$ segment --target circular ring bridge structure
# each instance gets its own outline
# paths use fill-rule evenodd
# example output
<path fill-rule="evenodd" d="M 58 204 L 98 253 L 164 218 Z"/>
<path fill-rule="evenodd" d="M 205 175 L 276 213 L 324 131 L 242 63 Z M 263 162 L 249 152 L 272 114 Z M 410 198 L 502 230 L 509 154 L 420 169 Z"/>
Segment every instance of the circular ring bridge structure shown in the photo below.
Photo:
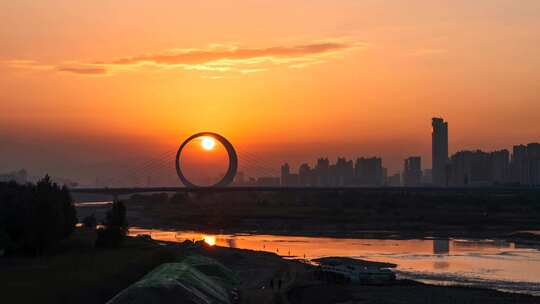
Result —
<path fill-rule="evenodd" d="M 204 186 L 204 188 L 225 187 L 232 183 L 237 172 L 238 166 L 238 159 L 237 154 L 232 144 L 224 137 L 216 133 L 210 132 L 201 132 L 193 135 L 186 139 L 180 146 L 177 152 L 176 157 L 176 171 L 178 176 L 180 180 L 186 187 L 191 188 L 203 188 L 203 186 L 196 185 L 187 179 L 184 175 L 181 168 L 181 161 L 180 159 L 183 148 L 190 142 L 195 139 L 208 136 L 220 142 L 225 148 L 228 154 L 229 162 L 228 169 L 226 173 L 222 179 L 214 185 L 208 186 Z"/>

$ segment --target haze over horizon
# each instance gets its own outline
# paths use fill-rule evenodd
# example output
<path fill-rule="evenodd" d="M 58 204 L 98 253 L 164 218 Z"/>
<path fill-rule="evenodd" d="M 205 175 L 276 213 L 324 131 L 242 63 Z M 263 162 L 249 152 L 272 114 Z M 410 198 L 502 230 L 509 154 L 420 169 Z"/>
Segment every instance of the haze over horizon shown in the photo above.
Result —
<path fill-rule="evenodd" d="M 540 2 L 535 0 L 423 1 L 309 1 L 297 2 L 253 1 L 180 3 L 176 1 L 163 1 L 158 4 L 144 1 L 75 3 L 68 1 L 22 1 L 1 1 L 0 59 L 0 172 L 26 168 L 35 175 L 47 173 L 86 182 L 120 171 L 128 171 L 132 164 L 150 159 L 176 148 L 187 136 L 200 131 L 213 131 L 224 135 L 241 151 L 247 151 L 276 166 L 283 161 L 312 163 L 320 156 L 336 157 L 381 156 L 390 174 L 400 169 L 404 158 L 420 154 L 425 168 L 431 167 L 431 117 L 440 116 L 449 122 L 449 144 L 451 153 L 465 149 L 495 150 L 540 140 L 540 100 L 538 96 L 540 85 Z"/>

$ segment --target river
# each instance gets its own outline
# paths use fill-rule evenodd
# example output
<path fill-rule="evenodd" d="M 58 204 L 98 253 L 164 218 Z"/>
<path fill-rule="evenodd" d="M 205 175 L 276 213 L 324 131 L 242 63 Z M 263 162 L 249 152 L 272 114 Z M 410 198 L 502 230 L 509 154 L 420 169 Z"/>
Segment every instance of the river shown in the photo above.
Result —
<path fill-rule="evenodd" d="M 212 245 L 272 252 L 287 258 L 311 259 L 328 256 L 340 256 L 394 263 L 398 265 L 396 272 L 398 277 L 411 279 L 431 284 L 464 285 L 495 289 L 504 291 L 524 293 L 540 296 L 540 247 L 524 246 L 511 242 L 494 239 L 432 239 L 428 238 L 400 240 L 292 236 L 257 234 L 206 234 L 201 232 L 142 229 L 135 227 L 130 227 L 130 235 L 146 234 L 157 240 L 179 242 L 186 240 L 203 240 Z M 99 218 L 103 218 L 110 202 L 76 203 L 80 217 L 94 213 Z"/>
<path fill-rule="evenodd" d="M 217 234 L 213 235 L 190 231 L 168 231 L 143 229 L 132 227 L 129 235 L 146 234 L 157 240 L 179 242 L 186 240 L 203 240 L 212 245 L 272 252 L 287 258 L 311 259 L 328 256 L 338 256 L 367 259 L 369 260 L 394 263 L 398 265 L 396 272 L 399 278 L 411 279 L 431 284 L 462 285 L 496 289 L 504 291 L 524 293 L 540 296 L 540 251 L 536 248 L 521 247 L 514 243 L 500 240 L 442 239 L 414 239 L 402 240 L 358 239 L 248 234 Z"/>

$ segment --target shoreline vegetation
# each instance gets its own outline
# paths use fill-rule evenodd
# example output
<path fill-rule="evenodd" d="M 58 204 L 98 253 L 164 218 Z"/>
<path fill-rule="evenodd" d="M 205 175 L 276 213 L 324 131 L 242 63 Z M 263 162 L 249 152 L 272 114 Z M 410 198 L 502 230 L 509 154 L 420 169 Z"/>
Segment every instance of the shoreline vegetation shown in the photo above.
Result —
<path fill-rule="evenodd" d="M 351 194 L 344 192 L 314 194 L 310 193 L 229 193 L 213 194 L 167 194 L 133 195 L 124 201 L 130 210 L 129 219 L 130 225 L 145 228 L 158 227 L 163 230 L 192 230 L 218 234 L 250 233 L 303 236 L 321 236 L 351 238 L 391 238 L 395 239 L 464 237 L 471 238 L 494 238 L 540 245 L 540 236 L 530 231 L 540 231 L 540 192 L 494 194 L 477 192 L 466 195 L 457 193 L 385 193 L 382 189 L 380 193 Z"/>

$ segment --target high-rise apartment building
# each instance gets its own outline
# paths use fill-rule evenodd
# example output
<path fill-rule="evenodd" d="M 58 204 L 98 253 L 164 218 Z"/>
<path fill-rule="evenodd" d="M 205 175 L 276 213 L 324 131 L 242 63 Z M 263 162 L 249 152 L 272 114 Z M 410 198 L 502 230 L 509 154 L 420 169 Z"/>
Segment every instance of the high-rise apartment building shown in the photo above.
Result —
<path fill-rule="evenodd" d="M 417 156 L 409 157 L 409 158 L 405 159 L 404 163 L 403 178 L 403 185 L 411 187 L 418 186 L 421 184 L 422 178 L 421 157 Z"/>
<path fill-rule="evenodd" d="M 508 150 L 504 149 L 498 151 L 494 151 L 490 153 L 491 157 L 491 181 L 495 184 L 503 184 L 509 182 L 509 161 L 510 155 Z"/>
<path fill-rule="evenodd" d="M 432 125 L 433 129 L 432 134 L 432 176 L 433 184 L 437 186 L 447 186 L 447 172 L 446 168 L 448 160 L 448 122 L 446 122 L 441 118 L 432 118 Z"/>
<path fill-rule="evenodd" d="M 384 182 L 383 178 L 383 174 L 382 159 L 377 157 L 367 158 L 361 157 L 356 160 L 355 169 L 355 179 L 358 184 L 363 185 L 382 185 Z"/>

